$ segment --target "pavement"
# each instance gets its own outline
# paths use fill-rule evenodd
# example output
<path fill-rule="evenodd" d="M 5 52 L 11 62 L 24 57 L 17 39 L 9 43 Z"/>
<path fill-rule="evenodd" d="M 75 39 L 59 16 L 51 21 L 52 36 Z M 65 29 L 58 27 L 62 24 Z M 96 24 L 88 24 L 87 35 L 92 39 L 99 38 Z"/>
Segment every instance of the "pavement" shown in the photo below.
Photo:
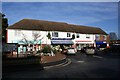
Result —
<path fill-rule="evenodd" d="M 62 65 L 70 64 L 70 60 L 65 58 L 67 57 L 63 54 L 59 53 L 57 54 L 55 55 L 57 56 L 44 56 L 44 58 L 42 58 L 43 62 L 44 62 L 46 63 L 42 63 L 44 69 L 51 68 L 59 66 L 64 66 Z"/>
<path fill-rule="evenodd" d="M 54 68 L 60 66 L 64 66 L 70 64 L 70 60 L 65 58 L 67 57 L 63 54 L 59 53 L 57 54 L 55 55 L 57 56 L 44 56 L 44 59 L 42 56 L 42 62 L 41 64 L 41 59 L 38 59 L 39 57 L 34 59 L 32 58 L 28 58 L 26 59 L 27 58 L 23 56 L 25 55 L 20 54 L 22 55 L 19 55 L 19 59 L 15 58 L 16 55 L 14 55 L 7 60 L 7 64 L 6 62 L 5 64 L 6 60 L 4 62 L 5 65 L 3 67 L 3 73 L 12 72 L 18 71 L 22 71 L 27 70 L 27 71 L 32 69 L 33 70 L 42 70 L 50 68 Z M 39 64 L 38 65 L 38 60 L 39 60 Z M 24 62 L 23 59 L 25 59 L 25 60 Z M 16 64 L 17 61 L 17 66 Z M 12 60 L 12 64 L 11 62 Z M 43 63 L 44 62 L 46 63 Z"/>

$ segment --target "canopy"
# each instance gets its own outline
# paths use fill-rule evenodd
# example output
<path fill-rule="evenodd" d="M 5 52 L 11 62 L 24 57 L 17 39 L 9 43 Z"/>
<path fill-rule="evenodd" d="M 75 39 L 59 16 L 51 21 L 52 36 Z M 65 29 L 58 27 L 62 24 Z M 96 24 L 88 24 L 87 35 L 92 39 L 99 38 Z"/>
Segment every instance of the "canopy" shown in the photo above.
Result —
<path fill-rule="evenodd" d="M 74 44 L 72 40 L 53 40 L 52 39 L 51 44 Z"/>

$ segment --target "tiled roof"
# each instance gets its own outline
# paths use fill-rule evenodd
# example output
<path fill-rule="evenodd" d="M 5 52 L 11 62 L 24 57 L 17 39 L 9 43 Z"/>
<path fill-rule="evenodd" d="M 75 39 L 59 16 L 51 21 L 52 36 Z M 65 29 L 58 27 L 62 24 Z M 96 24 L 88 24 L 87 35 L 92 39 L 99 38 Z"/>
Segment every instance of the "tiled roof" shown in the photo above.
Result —
<path fill-rule="evenodd" d="M 100 28 L 87 26 L 77 25 L 69 24 L 61 22 L 54 22 L 50 21 L 38 20 L 28 19 L 24 19 L 8 27 L 7 29 L 13 29 L 28 30 L 33 30 L 48 31 L 58 31 L 69 32 L 73 32 L 87 34 L 106 34 L 106 32 L 105 32 L 101 29 Z"/>

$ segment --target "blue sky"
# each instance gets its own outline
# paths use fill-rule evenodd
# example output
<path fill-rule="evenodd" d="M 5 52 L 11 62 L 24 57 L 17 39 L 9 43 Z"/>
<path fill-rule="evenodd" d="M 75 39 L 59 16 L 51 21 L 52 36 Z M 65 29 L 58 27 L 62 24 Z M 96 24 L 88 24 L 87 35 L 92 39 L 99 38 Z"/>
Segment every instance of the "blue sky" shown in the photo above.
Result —
<path fill-rule="evenodd" d="M 5 14 L 9 21 L 9 25 L 11 25 L 17 22 L 22 19 L 27 18 L 33 19 L 44 20 L 60 22 L 64 22 L 72 24 L 83 25 L 89 26 L 98 27 L 102 29 L 108 33 L 111 32 L 116 32 L 118 35 L 118 3 L 116 2 L 3 2 L 2 5 L 2 12 Z"/>
<path fill-rule="evenodd" d="M 67 1 L 72 2 L 118 2 L 120 0 L 1 0 L 4 2 L 69 2 Z"/>

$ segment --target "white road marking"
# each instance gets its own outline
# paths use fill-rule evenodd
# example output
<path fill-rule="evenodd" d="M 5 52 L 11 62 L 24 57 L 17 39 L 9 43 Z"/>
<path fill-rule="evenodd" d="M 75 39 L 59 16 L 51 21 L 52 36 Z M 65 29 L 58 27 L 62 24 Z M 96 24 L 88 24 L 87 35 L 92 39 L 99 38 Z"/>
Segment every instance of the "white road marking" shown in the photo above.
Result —
<path fill-rule="evenodd" d="M 71 63 L 71 60 L 70 59 L 68 59 L 67 63 L 65 62 L 64 63 L 58 64 L 57 65 L 53 65 L 53 66 L 46 66 L 46 67 L 44 67 L 44 69 L 54 68 L 53 67 L 63 67 L 69 65 Z M 66 63 L 66 64 L 65 63 Z"/>
<path fill-rule="evenodd" d="M 86 62 L 84 61 L 76 61 L 80 63 Z"/>
<path fill-rule="evenodd" d="M 93 57 L 100 58 L 104 58 L 102 57 L 93 55 Z"/>

